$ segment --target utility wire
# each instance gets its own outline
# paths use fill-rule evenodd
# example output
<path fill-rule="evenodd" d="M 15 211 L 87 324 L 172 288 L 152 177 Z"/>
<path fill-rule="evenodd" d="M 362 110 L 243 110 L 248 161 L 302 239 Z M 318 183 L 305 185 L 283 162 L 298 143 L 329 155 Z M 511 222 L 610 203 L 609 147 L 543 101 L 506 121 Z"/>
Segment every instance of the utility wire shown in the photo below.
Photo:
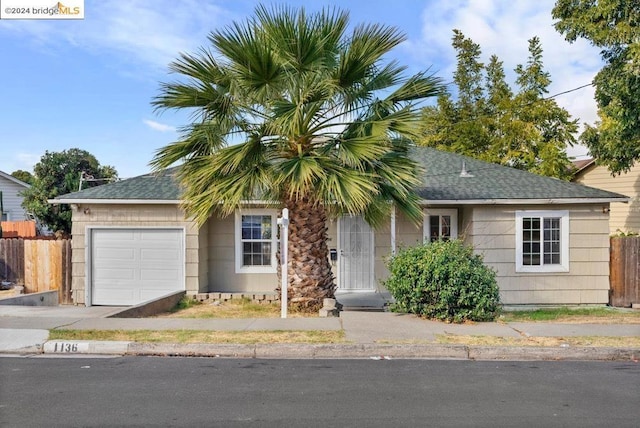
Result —
<path fill-rule="evenodd" d="M 561 95 L 563 95 L 583 89 L 590 86 L 594 85 L 593 83 L 589 83 L 577 87 L 554 94 L 549 96 L 536 99 L 524 104 L 516 105 L 508 109 L 510 111 L 516 111 L 521 108 L 527 107 L 536 103 L 542 101 L 553 99 Z M 465 123 L 473 122 L 483 118 L 493 117 L 493 114 L 480 114 L 472 118 L 463 119 L 447 125 L 446 124 L 444 128 L 448 129 L 458 124 Z M 437 107 L 433 106 L 432 107 L 437 109 Z"/>

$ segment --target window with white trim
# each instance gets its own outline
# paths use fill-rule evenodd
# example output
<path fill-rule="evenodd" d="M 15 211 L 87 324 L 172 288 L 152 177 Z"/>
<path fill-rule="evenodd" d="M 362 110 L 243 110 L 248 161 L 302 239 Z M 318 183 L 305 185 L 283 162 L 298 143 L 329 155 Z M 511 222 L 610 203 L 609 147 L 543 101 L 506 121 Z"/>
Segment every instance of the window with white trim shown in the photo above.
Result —
<path fill-rule="evenodd" d="M 427 209 L 425 211 L 423 231 L 424 237 L 424 242 L 433 242 L 439 240 L 447 240 L 456 239 L 458 234 L 458 229 L 457 225 L 458 219 L 457 209 Z"/>
<path fill-rule="evenodd" d="M 569 272 L 569 213 L 565 210 L 557 211 L 516 211 L 516 272 Z"/>
<path fill-rule="evenodd" d="M 236 212 L 235 224 L 236 268 L 236 273 L 273 273 L 277 272 L 276 265 L 277 235 L 277 214 L 275 210 L 262 210 L 252 209 Z"/>

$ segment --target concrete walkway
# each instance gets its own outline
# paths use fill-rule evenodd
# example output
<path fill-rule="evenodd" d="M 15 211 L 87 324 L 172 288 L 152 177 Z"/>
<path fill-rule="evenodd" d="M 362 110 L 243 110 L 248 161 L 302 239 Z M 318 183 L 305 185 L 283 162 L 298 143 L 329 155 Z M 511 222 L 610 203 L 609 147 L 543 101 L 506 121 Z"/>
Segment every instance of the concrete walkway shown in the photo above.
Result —
<path fill-rule="evenodd" d="M 206 319 L 146 318 L 110 318 L 118 308 L 65 306 L 44 308 L 0 306 L 0 352 L 25 354 L 60 353 L 62 341 L 48 342 L 48 329 L 107 330 L 198 330 L 217 331 L 314 330 L 335 331 L 344 330 L 348 344 L 316 345 L 291 344 L 247 345 L 209 345 L 149 344 L 126 342 L 75 342 L 75 353 L 158 355 L 186 355 L 285 358 L 356 358 L 382 356 L 401 358 L 541 359 L 637 360 L 640 356 L 640 349 L 631 347 L 622 349 L 561 347 L 549 348 L 519 347 L 473 347 L 461 345 L 438 345 L 433 343 L 438 335 L 490 336 L 507 338 L 538 337 L 602 336 L 613 337 L 640 337 L 640 324 L 494 323 L 450 324 L 420 319 L 412 315 L 367 310 L 361 311 L 342 311 L 339 318 L 312 318 Z"/>

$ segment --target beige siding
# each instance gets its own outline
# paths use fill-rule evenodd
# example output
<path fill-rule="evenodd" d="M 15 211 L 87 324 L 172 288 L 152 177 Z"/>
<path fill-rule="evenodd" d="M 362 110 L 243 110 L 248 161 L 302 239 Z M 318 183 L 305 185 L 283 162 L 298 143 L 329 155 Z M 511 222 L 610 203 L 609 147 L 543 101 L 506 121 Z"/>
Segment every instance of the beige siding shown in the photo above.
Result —
<path fill-rule="evenodd" d="M 389 273 L 387 266 L 388 259 L 392 256 L 391 237 L 391 220 L 380 226 L 375 232 L 375 250 L 374 279 L 375 285 L 377 290 L 384 290 L 384 280 L 388 277 Z M 405 216 L 397 212 L 395 229 L 396 235 L 396 251 L 400 251 L 404 248 L 420 245 L 423 241 L 423 224 L 415 225 Z"/>
<path fill-rule="evenodd" d="M 515 212 L 519 210 L 541 210 L 541 206 L 508 206 L 474 207 L 467 240 L 473 243 L 476 252 L 484 256 L 485 263 L 496 270 L 503 303 L 508 305 L 567 304 L 606 304 L 608 300 L 609 280 L 608 276 L 609 246 L 608 216 L 603 213 L 601 204 L 580 206 L 546 206 L 545 209 L 569 210 L 569 272 L 537 273 L 515 273 Z"/>
<path fill-rule="evenodd" d="M 386 265 L 389 257 L 391 256 L 391 223 L 390 220 L 374 230 L 374 285 L 379 290 L 382 286 L 380 279 L 388 277 L 388 270 Z"/>
<path fill-rule="evenodd" d="M 72 287 L 73 301 L 77 304 L 85 305 L 85 293 L 87 284 L 86 269 L 86 251 L 87 239 L 86 232 L 88 227 L 182 227 L 185 231 L 185 285 L 187 293 L 191 294 L 206 291 L 206 283 L 207 275 L 199 264 L 203 257 L 207 236 L 202 236 L 196 225 L 192 222 L 185 220 L 183 211 L 176 205 L 84 205 L 72 209 Z"/>
<path fill-rule="evenodd" d="M 279 286 L 277 274 L 235 273 L 235 221 L 233 215 L 223 219 L 213 218 L 209 221 L 208 244 L 208 260 L 209 282 L 208 291 L 213 292 L 273 292 Z"/>
<path fill-rule="evenodd" d="M 610 173 L 605 166 L 600 166 L 592 165 L 579 173 L 574 180 L 575 182 L 592 187 L 598 188 L 622 194 L 631 198 L 630 203 L 612 203 L 610 207 L 610 225 L 609 229 L 611 234 L 615 234 L 619 230 L 623 232 L 640 232 L 640 165 L 635 165 L 628 173 L 624 173 L 614 177 Z"/>

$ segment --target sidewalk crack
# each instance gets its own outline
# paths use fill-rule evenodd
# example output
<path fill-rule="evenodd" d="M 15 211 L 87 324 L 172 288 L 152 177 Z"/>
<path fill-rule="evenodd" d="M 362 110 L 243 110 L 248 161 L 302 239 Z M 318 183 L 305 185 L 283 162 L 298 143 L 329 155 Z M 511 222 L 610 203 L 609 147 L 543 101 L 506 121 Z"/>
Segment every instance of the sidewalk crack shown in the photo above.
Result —
<path fill-rule="evenodd" d="M 55 330 L 62 329 L 66 327 L 72 326 L 82 320 L 75 320 L 66 324 L 62 324 L 54 327 L 53 330 Z"/>

